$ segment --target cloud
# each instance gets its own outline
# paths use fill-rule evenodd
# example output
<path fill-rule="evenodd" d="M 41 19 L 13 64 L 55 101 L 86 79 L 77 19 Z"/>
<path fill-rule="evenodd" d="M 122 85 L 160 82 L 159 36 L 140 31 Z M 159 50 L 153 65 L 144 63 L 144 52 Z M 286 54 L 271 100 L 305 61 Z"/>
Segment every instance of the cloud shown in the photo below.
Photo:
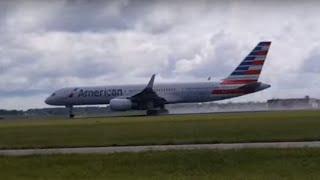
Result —
<path fill-rule="evenodd" d="M 309 57 L 307 57 L 303 63 L 302 67 L 301 68 L 302 72 L 300 73 L 314 73 L 315 75 L 319 75 L 320 73 L 320 56 L 319 47 L 317 47 L 313 49 L 310 54 Z"/>
<path fill-rule="evenodd" d="M 128 0 L 112 1 L 87 1 L 83 0 L 63 1 L 0 1 L 0 108 L 44 106 L 43 97 L 55 89 L 67 86 L 90 85 L 103 85 L 125 83 L 145 83 L 152 73 L 158 73 L 157 82 L 204 81 L 211 75 L 215 81 L 228 75 L 260 40 L 269 40 L 273 42 L 260 80 L 272 84 L 272 88 L 266 91 L 234 100 L 263 100 L 274 97 L 288 97 L 303 96 L 307 94 L 318 97 L 316 92 L 320 90 L 319 75 L 320 60 L 318 62 L 320 42 L 320 23 L 318 7 L 319 3 L 314 1 L 307 3 L 295 1 L 268 2 L 248 1 L 154 1 L 132 1 Z M 14 98 L 14 103 L 10 103 L 10 98 Z M 28 101 L 28 105 L 23 104 Z"/>

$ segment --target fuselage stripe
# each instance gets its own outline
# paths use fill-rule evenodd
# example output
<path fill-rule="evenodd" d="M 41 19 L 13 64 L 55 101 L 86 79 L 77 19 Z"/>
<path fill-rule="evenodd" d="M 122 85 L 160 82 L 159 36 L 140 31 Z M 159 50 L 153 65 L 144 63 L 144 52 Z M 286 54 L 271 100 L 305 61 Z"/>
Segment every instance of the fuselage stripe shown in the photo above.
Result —
<path fill-rule="evenodd" d="M 224 84 L 246 84 L 258 81 L 256 80 L 225 80 L 221 83 Z"/>

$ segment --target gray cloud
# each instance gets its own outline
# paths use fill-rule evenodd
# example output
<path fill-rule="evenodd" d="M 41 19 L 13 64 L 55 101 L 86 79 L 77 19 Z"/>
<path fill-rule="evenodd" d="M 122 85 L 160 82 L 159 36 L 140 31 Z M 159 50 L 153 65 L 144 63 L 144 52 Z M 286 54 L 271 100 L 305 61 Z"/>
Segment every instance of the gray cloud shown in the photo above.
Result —
<path fill-rule="evenodd" d="M 319 75 L 320 73 L 320 54 L 319 50 L 320 48 L 316 47 L 310 54 L 309 57 L 307 57 L 303 64 L 301 70 L 302 68 L 302 73 L 315 73 L 315 75 Z"/>
<path fill-rule="evenodd" d="M 318 96 L 314 92 L 320 89 L 319 78 L 319 70 L 320 24 L 318 7 L 319 3 L 312 1 L 308 3 L 283 1 L 279 2 L 273 1 L 264 2 L 250 1 L 148 1 L 139 0 L 101 1 L 38 1 L 0 1 L 0 106 L 11 108 L 28 107 L 22 104 L 27 101 L 29 107 L 36 106 L 44 106 L 43 98 L 57 88 L 76 85 L 100 85 L 124 83 L 144 83 L 152 73 L 158 73 L 157 81 L 181 81 L 204 80 L 211 75 L 215 81 L 228 75 L 260 40 L 271 40 L 273 43 L 262 75 L 261 80 L 273 85 L 272 89 L 257 95 L 243 97 L 252 100 L 258 100 L 275 97 L 303 96 L 307 94 Z M 9 103 L 12 98 L 15 103 Z"/>
<path fill-rule="evenodd" d="M 130 20 L 134 20 L 134 16 L 129 16 L 131 15 L 130 11 L 127 11 L 127 8 L 132 6 L 129 5 L 129 1 L 125 0 L 121 0 L 117 1 L 95 1 L 91 2 L 79 1 L 68 1 L 60 5 L 50 19 L 46 24 L 46 29 L 56 31 L 69 31 L 73 32 L 92 31 L 110 31 L 125 30 L 133 27 Z M 79 19 L 79 15 L 81 16 Z"/>

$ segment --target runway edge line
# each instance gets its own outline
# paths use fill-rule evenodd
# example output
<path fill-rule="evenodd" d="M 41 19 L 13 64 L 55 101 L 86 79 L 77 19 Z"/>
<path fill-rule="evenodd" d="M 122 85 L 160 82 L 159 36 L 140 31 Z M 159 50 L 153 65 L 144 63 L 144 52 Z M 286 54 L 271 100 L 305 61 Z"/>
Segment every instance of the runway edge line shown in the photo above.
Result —
<path fill-rule="evenodd" d="M 59 148 L 37 149 L 14 149 L 0 150 L 0 156 L 17 156 L 40 155 L 66 154 L 106 154 L 117 153 L 130 152 L 134 153 L 150 151 L 157 151 L 180 150 L 197 150 L 201 149 L 214 150 L 244 149 L 253 149 L 268 148 L 275 149 L 298 148 L 320 148 L 320 141 L 312 141 L 308 142 L 270 142 L 248 143 L 237 143 L 215 144 L 197 144 L 175 145 L 159 145 L 137 146 L 129 146 L 107 147 L 90 147 L 68 148 Z"/>

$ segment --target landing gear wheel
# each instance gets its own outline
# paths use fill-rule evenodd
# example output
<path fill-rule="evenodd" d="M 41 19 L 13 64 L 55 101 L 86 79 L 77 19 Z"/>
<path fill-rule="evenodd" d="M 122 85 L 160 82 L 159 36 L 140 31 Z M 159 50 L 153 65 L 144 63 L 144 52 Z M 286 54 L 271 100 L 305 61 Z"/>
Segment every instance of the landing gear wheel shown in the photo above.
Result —
<path fill-rule="evenodd" d="M 161 114 L 169 114 L 169 110 L 165 109 L 160 109 L 159 112 Z"/>
<path fill-rule="evenodd" d="M 73 107 L 71 104 L 70 106 L 66 106 L 67 110 L 68 108 L 69 117 L 70 119 L 74 118 L 75 115 L 73 113 Z"/>
<path fill-rule="evenodd" d="M 169 114 L 169 111 L 167 109 L 163 109 L 157 110 L 159 109 L 156 109 L 152 110 L 147 110 L 147 114 L 146 112 L 147 116 L 153 116 L 158 115 Z"/>
<path fill-rule="evenodd" d="M 159 114 L 159 111 L 157 110 L 147 110 L 146 114 L 148 115 L 146 116 L 154 116 Z"/>

